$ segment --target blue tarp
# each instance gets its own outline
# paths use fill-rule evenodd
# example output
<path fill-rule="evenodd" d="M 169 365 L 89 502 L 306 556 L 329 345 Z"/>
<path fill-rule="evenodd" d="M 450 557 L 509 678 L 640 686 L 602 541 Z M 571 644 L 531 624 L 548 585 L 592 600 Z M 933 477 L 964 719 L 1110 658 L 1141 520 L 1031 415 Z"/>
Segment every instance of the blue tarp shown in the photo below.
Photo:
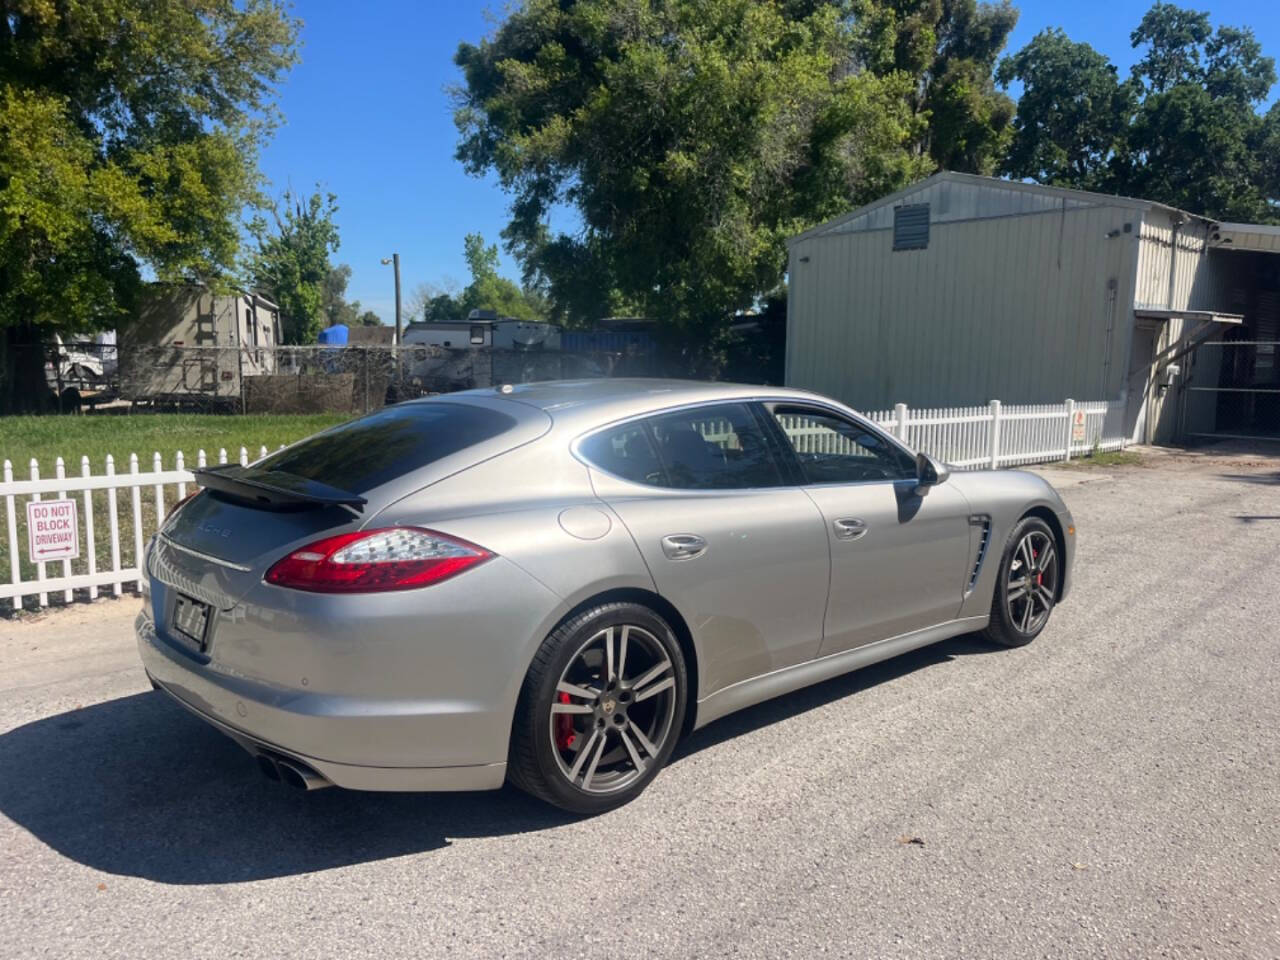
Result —
<path fill-rule="evenodd" d="M 349 340 L 349 334 L 348 327 L 344 324 L 337 324 L 321 331 L 317 336 L 318 343 L 326 345 L 346 345 Z"/>

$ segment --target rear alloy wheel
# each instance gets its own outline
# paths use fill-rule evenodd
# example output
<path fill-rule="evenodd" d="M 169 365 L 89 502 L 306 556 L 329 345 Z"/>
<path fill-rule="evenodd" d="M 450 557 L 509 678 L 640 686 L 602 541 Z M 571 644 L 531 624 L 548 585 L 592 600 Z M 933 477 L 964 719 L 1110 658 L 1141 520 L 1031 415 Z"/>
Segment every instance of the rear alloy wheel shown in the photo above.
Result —
<path fill-rule="evenodd" d="M 680 649 L 668 624 L 647 608 L 629 603 L 612 603 L 590 609 L 566 622 L 544 641 L 527 676 L 518 707 L 509 768 L 513 782 L 549 803 L 577 813 L 597 813 L 622 805 L 637 796 L 667 761 L 680 731 L 685 709 L 687 671 Z"/>
<path fill-rule="evenodd" d="M 1026 517 L 1016 526 L 1005 548 L 993 599 L 990 624 L 984 633 L 988 639 L 1005 646 L 1021 646 L 1033 640 L 1046 626 L 1055 604 L 1060 584 L 1061 558 L 1054 535 L 1046 523 L 1037 517 Z"/>

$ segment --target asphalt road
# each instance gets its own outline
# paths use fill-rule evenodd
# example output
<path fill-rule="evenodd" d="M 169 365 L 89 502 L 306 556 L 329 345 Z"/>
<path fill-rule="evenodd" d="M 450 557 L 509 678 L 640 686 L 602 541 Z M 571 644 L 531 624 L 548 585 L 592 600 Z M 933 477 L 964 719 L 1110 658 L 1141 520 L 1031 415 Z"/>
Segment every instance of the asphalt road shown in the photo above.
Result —
<path fill-rule="evenodd" d="M 514 792 L 431 796 L 293 792 L 261 779 L 245 753 L 148 689 L 131 647 L 132 599 L 79 608 L 35 624 L 0 624 L 0 957 L 724 957 L 1280 957 L 1280 463 L 1167 462 L 1157 469 L 1131 467 L 1064 491 L 1081 531 L 1075 592 L 1032 646 L 1006 652 L 964 637 L 752 709 L 696 733 L 639 802 L 600 818 L 576 822 Z"/>

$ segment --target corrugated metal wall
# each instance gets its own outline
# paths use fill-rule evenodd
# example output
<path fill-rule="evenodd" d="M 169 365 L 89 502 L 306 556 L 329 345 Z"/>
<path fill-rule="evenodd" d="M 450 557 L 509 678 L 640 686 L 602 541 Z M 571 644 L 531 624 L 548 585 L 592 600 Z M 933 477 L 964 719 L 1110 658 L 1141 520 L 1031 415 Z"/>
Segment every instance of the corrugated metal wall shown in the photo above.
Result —
<path fill-rule="evenodd" d="M 1129 204 L 1113 206 L 944 182 L 934 182 L 930 202 L 948 206 L 934 217 L 927 251 L 892 251 L 891 231 L 881 228 L 879 210 L 832 227 L 837 229 L 796 241 L 789 252 L 787 383 L 830 394 L 862 409 L 877 409 L 899 402 L 922 406 L 957 406 L 997 399 L 1014 404 L 1113 398 L 1119 394 L 1126 372 L 1142 211 Z M 997 212 L 992 219 L 978 219 L 984 210 Z M 900 202 L 919 202 L 927 197 L 910 196 Z"/>
<path fill-rule="evenodd" d="M 983 182 L 988 179 L 975 177 L 959 180 L 930 178 L 899 194 L 894 203 L 876 207 L 845 219 L 838 219 L 814 232 L 827 235 L 893 228 L 895 206 L 926 203 L 930 205 L 931 223 L 942 223 L 1059 211 L 1065 206 L 1071 208 L 1094 205 L 1085 195 L 1065 196 L 1058 193 L 1041 190 L 994 188 Z"/>
<path fill-rule="evenodd" d="M 1155 207 L 1146 214 L 1140 237 L 1135 306 L 1139 308 L 1204 310 L 1231 313 L 1248 313 L 1252 280 L 1247 254 L 1212 247 L 1209 242 L 1210 225 L 1197 217 L 1175 225 L 1175 213 Z M 1180 432 L 1177 421 L 1187 387 L 1216 384 L 1218 356 L 1210 351 L 1208 367 L 1201 364 L 1202 351 L 1177 359 L 1181 371 L 1172 390 L 1161 389 L 1159 382 L 1160 365 L 1149 366 L 1146 377 L 1131 376 L 1128 390 L 1145 404 L 1146 436 L 1135 436 L 1136 440 L 1152 439 L 1156 442 L 1170 442 Z M 1177 316 L 1157 325 L 1153 354 L 1161 355 L 1190 333 L 1188 322 Z M 1151 357 L 1136 357 L 1130 362 L 1135 369 L 1150 363 Z M 1197 421 L 1181 429 L 1204 429 L 1204 423 Z"/>
<path fill-rule="evenodd" d="M 1172 212 L 1153 207 L 1144 217 L 1139 240 L 1138 279 L 1134 305 L 1139 308 L 1188 309 L 1222 309 L 1226 279 L 1217 267 L 1218 257 L 1210 255 L 1207 223 L 1195 218 L 1175 227 Z M 1174 256 L 1173 247 L 1175 235 L 1177 240 L 1177 250 Z"/>

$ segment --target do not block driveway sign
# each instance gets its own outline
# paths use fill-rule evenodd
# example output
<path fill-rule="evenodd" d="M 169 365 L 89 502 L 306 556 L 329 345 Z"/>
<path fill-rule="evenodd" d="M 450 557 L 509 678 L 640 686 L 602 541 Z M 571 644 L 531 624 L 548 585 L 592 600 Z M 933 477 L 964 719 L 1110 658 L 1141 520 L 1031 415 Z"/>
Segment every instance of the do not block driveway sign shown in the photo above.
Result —
<path fill-rule="evenodd" d="M 27 522 L 30 560 L 34 563 L 79 558 L 78 526 L 76 504 L 73 499 L 32 501 L 27 503 Z"/>
<path fill-rule="evenodd" d="M 1071 439 L 1072 445 L 1086 442 L 1086 412 L 1083 410 L 1077 410 L 1073 413 Z"/>

